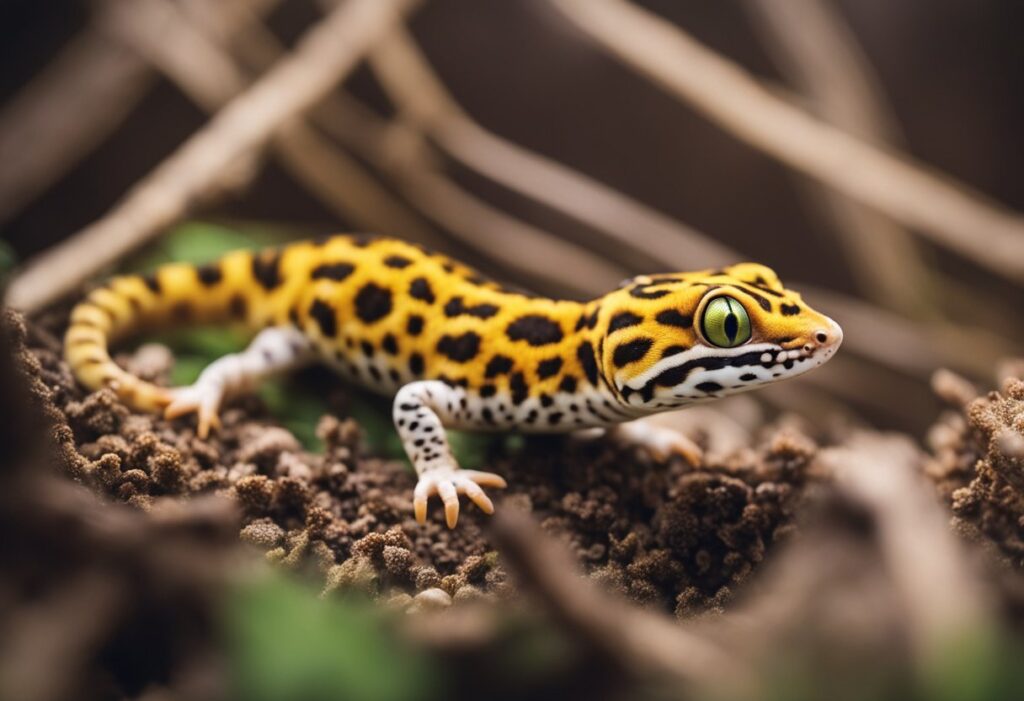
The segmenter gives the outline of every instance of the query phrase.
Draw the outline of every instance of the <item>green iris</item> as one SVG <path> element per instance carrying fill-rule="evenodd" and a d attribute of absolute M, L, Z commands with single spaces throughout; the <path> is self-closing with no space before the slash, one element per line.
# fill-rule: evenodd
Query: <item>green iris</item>
<path fill-rule="evenodd" d="M 738 346 L 748 341 L 751 336 L 751 326 L 749 317 L 744 307 L 735 299 L 725 296 L 720 296 L 711 300 L 705 307 L 701 323 L 704 337 L 713 344 L 720 347 L 729 348 Z"/>

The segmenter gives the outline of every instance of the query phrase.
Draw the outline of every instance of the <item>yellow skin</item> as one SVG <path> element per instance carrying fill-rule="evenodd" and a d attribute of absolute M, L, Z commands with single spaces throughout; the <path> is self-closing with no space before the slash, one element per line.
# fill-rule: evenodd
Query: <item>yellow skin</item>
<path fill-rule="evenodd" d="M 77 378 L 88 388 L 111 387 L 129 407 L 177 416 L 197 412 L 200 437 L 218 425 L 217 412 L 224 397 L 248 389 L 263 376 L 314 361 L 326 362 L 348 380 L 395 397 L 395 423 L 420 479 L 413 498 L 416 517 L 424 522 L 428 496 L 440 495 L 450 527 L 457 519 L 461 492 L 488 513 L 494 509 L 482 486 L 505 487 L 499 475 L 459 469 L 448 448 L 444 428 L 562 432 L 614 425 L 791 377 L 820 365 L 833 355 L 843 338 L 837 323 L 808 307 L 796 292 L 784 289 L 772 270 L 749 262 L 718 270 L 636 277 L 601 298 L 585 303 L 530 297 L 503 289 L 452 260 L 397 240 L 337 236 L 261 252 L 239 251 L 205 266 L 172 263 L 147 276 L 121 276 L 92 291 L 73 311 L 65 341 L 66 357 Z M 144 330 L 182 323 L 213 324 L 236 321 L 259 333 L 248 350 L 216 361 L 191 388 L 161 388 L 128 374 L 109 359 L 108 344 Z M 697 462 L 700 454 L 686 440 L 634 422 L 626 425 L 631 440 L 640 440 L 659 453 L 676 451 Z M 720 335 L 724 310 L 729 339 Z"/>

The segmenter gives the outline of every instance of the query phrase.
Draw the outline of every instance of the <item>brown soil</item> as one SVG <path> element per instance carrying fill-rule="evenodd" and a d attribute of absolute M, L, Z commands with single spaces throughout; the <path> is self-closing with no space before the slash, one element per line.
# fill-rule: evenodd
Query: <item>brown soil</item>
<path fill-rule="evenodd" d="M 108 389 L 86 394 L 75 382 L 60 354 L 59 323 L 29 325 L 22 361 L 46 384 L 58 413 L 58 439 L 67 473 L 109 499 L 148 509 L 162 502 L 215 492 L 240 503 L 244 516 L 240 539 L 266 551 L 266 557 L 286 567 L 319 570 L 327 588 L 357 587 L 389 599 L 440 587 L 456 600 L 510 595 L 512 588 L 490 545 L 484 527 L 487 518 L 466 504 L 456 530 L 447 530 L 435 509 L 426 527 L 415 524 L 411 511 L 412 472 L 405 464 L 368 456 L 355 421 L 322 416 L 316 431 L 327 447 L 323 455 L 306 452 L 291 433 L 274 423 L 257 399 L 236 401 L 223 414 L 223 429 L 206 441 L 196 437 L 190 421 L 171 422 L 127 409 Z M 520 452 L 495 449 L 490 469 L 507 477 L 510 487 L 495 499 L 498 510 L 513 502 L 533 512 L 547 531 L 566 541 L 590 576 L 635 601 L 685 615 L 719 608 L 764 559 L 767 551 L 791 530 L 817 445 L 794 428 L 769 429 L 760 449 L 742 451 L 725 462 L 693 469 L 681 461 L 655 462 L 638 450 L 621 449 L 606 441 L 576 441 L 558 438 L 528 439 Z M 132 371 L 158 381 L 167 378 L 169 355 L 150 346 L 119 360 Z"/>
<path fill-rule="evenodd" d="M 932 429 L 928 440 L 935 456 L 927 468 L 941 495 L 950 505 L 953 513 L 952 522 L 955 529 L 969 539 L 983 545 L 1013 570 L 1019 571 L 1024 565 L 1024 437 L 1024 380 L 1009 375 L 1003 381 L 1001 390 L 964 402 L 963 411 L 947 413 Z"/>

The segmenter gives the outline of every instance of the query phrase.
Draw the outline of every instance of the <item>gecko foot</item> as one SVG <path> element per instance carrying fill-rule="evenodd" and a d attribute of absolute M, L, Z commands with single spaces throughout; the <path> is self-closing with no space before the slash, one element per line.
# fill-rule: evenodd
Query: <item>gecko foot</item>
<path fill-rule="evenodd" d="M 435 494 L 439 495 L 445 507 L 446 522 L 449 528 L 454 528 L 457 523 L 460 507 L 458 495 L 465 494 L 485 513 L 492 514 L 494 510 L 493 503 L 485 493 L 482 487 L 506 488 L 507 482 L 497 474 L 463 469 L 438 468 L 422 473 L 414 491 L 414 511 L 417 522 L 421 524 L 425 523 L 429 497 Z"/>
<path fill-rule="evenodd" d="M 703 451 L 695 442 L 677 430 L 663 426 L 655 425 L 645 420 L 639 420 L 620 425 L 612 432 L 612 436 L 624 445 L 639 447 L 645 450 L 657 461 L 664 461 L 674 455 L 680 456 L 692 467 L 700 466 L 703 456 Z"/>
<path fill-rule="evenodd" d="M 221 424 L 218 414 L 219 407 L 222 399 L 222 392 L 215 387 L 201 384 L 196 384 L 191 386 L 178 388 L 171 391 L 171 399 L 164 411 L 165 418 L 172 419 L 196 412 L 198 416 L 197 431 L 198 436 L 205 439 L 209 434 L 211 428 L 219 429 Z"/>

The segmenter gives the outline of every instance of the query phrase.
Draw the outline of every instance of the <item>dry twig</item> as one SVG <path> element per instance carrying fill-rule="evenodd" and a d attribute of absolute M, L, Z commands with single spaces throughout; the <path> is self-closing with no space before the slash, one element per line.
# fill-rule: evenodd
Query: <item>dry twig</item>
<path fill-rule="evenodd" d="M 415 4 L 415 0 L 351 0 L 326 17 L 301 40 L 293 54 L 279 63 L 248 90 L 228 104 L 213 120 L 135 187 L 111 213 L 63 244 L 38 257 L 10 284 L 9 304 L 32 312 L 72 291 L 99 269 L 152 238 L 188 210 L 196 200 L 217 186 L 232 167 L 264 146 L 277 128 L 315 104 L 354 67 L 364 52 Z"/>
<path fill-rule="evenodd" d="M 718 266 L 736 261 L 739 254 L 702 233 L 551 159 L 523 148 L 482 128 L 468 117 L 450 95 L 406 30 L 398 27 L 370 55 L 370 61 L 384 88 L 412 125 L 431 136 L 443 151 L 455 160 L 500 184 L 568 215 L 610 238 L 646 254 L 655 264 L 692 269 Z"/>
<path fill-rule="evenodd" d="M 948 527 L 948 517 L 923 479 L 919 469 L 921 456 L 908 438 L 875 434 L 860 434 L 843 447 L 827 451 L 822 457 L 825 465 L 830 468 L 841 491 L 866 507 L 873 515 L 880 547 L 888 569 L 901 593 L 901 602 L 908 616 L 914 646 L 922 669 L 943 660 L 951 641 L 962 639 L 964 635 L 991 628 L 990 610 L 980 584 Z"/>
<path fill-rule="evenodd" d="M 855 200 L 882 213 L 988 268 L 1019 282 L 1024 281 L 1024 220 L 1017 214 L 941 174 L 901 156 L 875 148 L 815 118 L 773 94 L 734 63 L 702 46 L 679 28 L 630 3 L 619 0 L 551 0 L 566 18 L 612 53 L 680 98 L 730 133 Z"/>
<path fill-rule="evenodd" d="M 813 107 L 823 119 L 873 144 L 896 144 L 898 129 L 870 64 L 838 10 L 825 0 L 792 0 L 786 3 L 767 0 L 747 0 L 746 5 L 755 19 L 754 28 L 759 31 L 783 72 L 812 100 Z M 882 307 L 898 310 L 912 317 L 925 315 L 933 305 L 932 276 L 921 257 L 921 251 L 912 235 L 883 215 L 850 201 L 845 197 L 826 188 L 811 186 L 805 191 L 813 203 L 833 220 L 863 294 Z"/>
<path fill-rule="evenodd" d="M 249 79 L 220 44 L 228 43 L 233 33 L 226 30 L 219 8 L 203 3 L 191 8 L 195 17 L 191 21 L 168 0 L 134 0 L 118 5 L 121 9 L 115 29 L 122 40 L 166 74 L 203 108 L 215 112 L 247 87 Z M 412 240 L 436 244 L 442 239 L 385 189 L 354 159 L 337 149 L 301 119 L 297 118 L 279 129 L 272 141 L 274 150 L 293 174 L 328 206 L 350 223 L 363 230 L 388 231 Z M 248 40 L 258 29 L 257 23 L 248 23 L 236 32 L 247 40 L 240 46 L 249 46 Z"/>
<path fill-rule="evenodd" d="M 93 22 L 65 47 L 40 75 L 15 97 L 0 115 L 0 221 L 9 218 L 61 177 L 108 136 L 136 106 L 153 82 L 151 72 L 144 60 L 112 38 L 108 22 L 118 3 L 108 0 L 99 5 Z M 235 32 L 243 15 L 257 17 L 269 11 L 280 0 L 216 0 L 216 11 L 222 31 L 229 37 Z"/>
<path fill-rule="evenodd" d="M 144 62 L 94 29 L 86 29 L 62 50 L 55 60 L 7 105 L 0 116 L 0 222 L 8 219 L 60 177 L 101 142 L 124 120 L 151 84 L 151 76 Z"/>
<path fill-rule="evenodd" d="M 491 532 L 502 555 L 521 578 L 523 585 L 540 597 L 550 612 L 589 645 L 594 645 L 627 673 L 642 677 L 652 674 L 689 685 L 705 683 L 715 678 L 724 679 L 727 673 L 735 685 L 746 681 L 746 673 L 740 664 L 714 643 L 686 631 L 666 617 L 638 609 L 603 593 L 576 573 L 570 556 L 542 532 L 527 513 L 506 507 L 493 518 Z"/>

